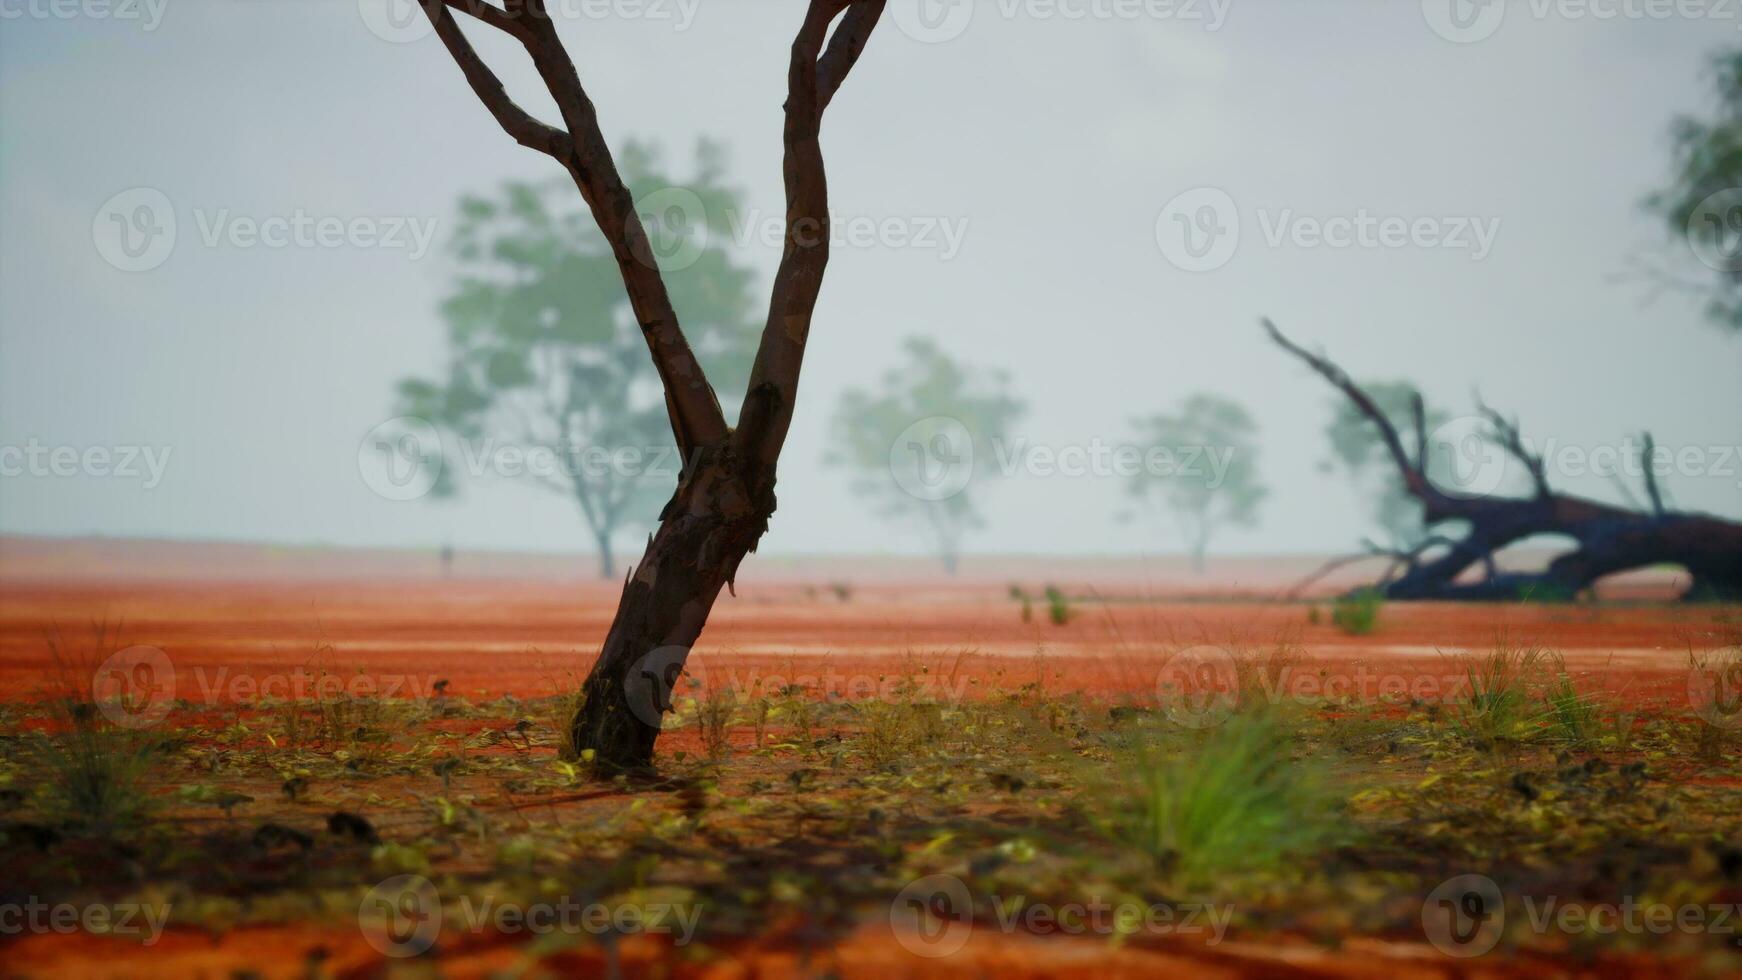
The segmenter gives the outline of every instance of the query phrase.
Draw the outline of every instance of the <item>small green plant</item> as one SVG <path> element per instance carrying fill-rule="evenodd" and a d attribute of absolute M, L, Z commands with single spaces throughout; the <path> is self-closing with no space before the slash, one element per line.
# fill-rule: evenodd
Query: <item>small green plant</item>
<path fill-rule="evenodd" d="M 696 700 L 697 722 L 705 752 L 710 760 L 718 760 L 724 757 L 729 749 L 729 732 L 736 706 L 736 698 L 729 689 L 711 689 L 702 693 Z"/>
<path fill-rule="evenodd" d="M 1045 591 L 1045 597 L 1047 601 L 1049 620 L 1055 625 L 1064 625 L 1070 620 L 1072 613 L 1069 599 L 1061 590 L 1054 586 L 1048 586 Z"/>
<path fill-rule="evenodd" d="M 1332 612 L 1332 623 L 1348 635 L 1368 635 L 1376 629 L 1384 599 L 1377 589 L 1363 588 L 1338 598 L 1334 604 Z"/>
<path fill-rule="evenodd" d="M 1589 697 L 1581 694 L 1563 665 L 1546 693 L 1546 718 L 1552 739 L 1572 747 L 1584 748 L 1592 745 L 1601 727 L 1596 704 Z"/>
<path fill-rule="evenodd" d="M 42 771 L 46 808 L 59 822 L 108 836 L 146 818 L 152 802 L 145 785 L 163 755 L 164 741 L 136 718 L 133 724 L 117 724 L 94 697 L 97 661 L 112 654 L 121 645 L 105 624 L 94 627 L 92 645 L 83 657 L 70 650 L 58 632 L 49 638 L 50 656 L 56 666 L 58 688 L 49 702 L 54 729 L 30 734 L 26 753 Z"/>
<path fill-rule="evenodd" d="M 1125 832 L 1129 841 L 1186 881 L 1200 881 L 1221 873 L 1271 869 L 1289 858 L 1309 854 L 1334 843 L 1339 835 L 1338 802 L 1316 768 L 1292 758 L 1287 735 L 1262 713 L 1242 713 L 1212 731 L 1197 749 L 1166 757 L 1155 755 L 1153 745 L 1134 764 Z"/>
<path fill-rule="evenodd" d="M 1527 680 L 1541 669 L 1551 656 L 1539 647 L 1514 647 L 1503 641 L 1491 652 L 1479 658 L 1469 657 L 1464 662 L 1466 692 L 1464 699 L 1455 706 L 1453 714 L 1455 725 L 1467 738 L 1490 746 L 1519 739 L 1529 719 Z"/>

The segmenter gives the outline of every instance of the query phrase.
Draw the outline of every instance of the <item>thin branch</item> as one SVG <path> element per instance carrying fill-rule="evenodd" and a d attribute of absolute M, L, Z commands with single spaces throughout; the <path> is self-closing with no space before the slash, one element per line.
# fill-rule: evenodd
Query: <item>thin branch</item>
<path fill-rule="evenodd" d="M 1361 413 L 1378 428 L 1383 442 L 1413 496 L 1437 495 L 1437 491 L 1428 481 L 1425 472 L 1425 460 L 1412 463 L 1395 426 L 1378 407 L 1371 397 L 1338 366 L 1324 357 L 1310 353 L 1289 340 L 1269 318 L 1260 321 L 1271 339 L 1285 350 L 1299 358 L 1345 394 Z"/>
<path fill-rule="evenodd" d="M 761 465 L 765 480 L 770 481 L 796 405 L 800 368 L 829 256 L 830 219 L 825 169 L 819 134 L 823 112 L 859 58 L 884 9 L 886 0 L 812 0 L 792 46 L 783 138 L 787 222 L 785 248 L 774 281 L 769 310 L 741 412 L 737 441 L 738 450 Z M 848 10 L 825 53 L 822 48 L 830 25 L 843 10 Z"/>
<path fill-rule="evenodd" d="M 552 155 L 568 169 L 612 251 L 665 393 L 668 413 L 677 442 L 686 453 L 699 446 L 724 442 L 728 429 L 716 395 L 681 328 L 649 238 L 637 212 L 633 195 L 622 179 L 598 123 L 597 114 L 541 0 L 507 0 L 501 11 L 479 0 L 422 0 L 422 7 L 478 95 L 516 141 Z M 538 123 L 508 100 L 499 80 L 478 57 L 447 11 L 450 2 L 519 38 L 562 115 L 567 134 Z"/>
<path fill-rule="evenodd" d="M 458 65 L 474 93 L 506 133 L 522 145 L 561 160 L 570 155 L 569 135 L 536 119 L 510 99 L 500 80 L 476 53 L 469 41 L 451 16 L 442 0 L 422 0 L 421 6 L 440 39 Z"/>
<path fill-rule="evenodd" d="M 1539 499 L 1548 499 L 1552 494 L 1546 474 L 1546 467 L 1542 456 L 1528 451 L 1523 442 L 1520 428 L 1516 420 L 1508 420 L 1487 405 L 1477 395 L 1476 402 L 1478 409 L 1486 418 L 1493 429 L 1498 444 L 1525 466 L 1531 478 Z"/>
<path fill-rule="evenodd" d="M 1651 504 L 1651 512 L 1660 519 L 1666 512 L 1663 495 L 1659 485 L 1654 465 L 1655 443 L 1652 435 L 1647 431 L 1643 437 L 1641 457 L 1644 485 Z"/>
<path fill-rule="evenodd" d="M 531 34 L 522 18 L 522 12 L 518 10 L 512 12 L 493 6 L 485 0 L 442 0 L 449 9 L 460 11 L 525 43 L 530 40 Z"/>

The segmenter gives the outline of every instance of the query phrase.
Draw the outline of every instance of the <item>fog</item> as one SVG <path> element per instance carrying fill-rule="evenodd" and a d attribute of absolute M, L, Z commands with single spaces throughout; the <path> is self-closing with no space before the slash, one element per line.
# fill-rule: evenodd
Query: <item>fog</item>
<path fill-rule="evenodd" d="M 1373 531 L 1367 508 L 1325 463 L 1335 392 L 1263 336 L 1260 316 L 1364 378 L 1412 380 L 1449 417 L 1471 416 L 1476 392 L 1556 453 L 1549 477 L 1565 490 L 1620 500 L 1611 481 L 1577 462 L 1627 452 L 1642 431 L 1696 461 L 1663 479 L 1678 506 L 1742 517 L 1742 339 L 1704 321 L 1699 296 L 1654 290 L 1628 273 L 1642 261 L 1701 274 L 1696 257 L 1641 201 L 1671 177 L 1667 129 L 1674 115 L 1709 108 L 1704 58 L 1739 37 L 1737 19 L 1614 16 L 1519 2 L 1482 39 L 1450 39 L 1433 2 L 1159 4 L 993 2 L 920 10 L 896 0 L 823 128 L 837 221 L 864 232 L 837 245 L 815 321 L 766 553 L 926 553 L 929 541 L 911 526 L 883 521 L 823 459 L 838 393 L 875 384 L 914 334 L 978 368 L 1003 370 L 1028 407 L 1011 441 L 1085 461 L 1085 473 L 979 459 L 971 491 L 985 521 L 962 545 L 978 553 L 1161 554 L 1184 547 L 1167 522 L 1125 523 L 1125 481 L 1092 460 L 1133 438 L 1131 421 L 1207 391 L 1242 402 L 1260 426 L 1259 470 L 1270 491 L 1257 526 L 1218 533 L 1213 551 L 1244 554 L 1343 551 Z M 388 500 L 359 471 L 364 436 L 395 414 L 394 383 L 445 363 L 441 301 L 456 274 L 447 246 L 459 196 L 562 173 L 499 131 L 440 44 L 374 0 L 164 0 L 132 6 L 3 0 L 0 48 L 0 445 L 16 450 L 0 485 L 0 532 L 359 545 L 587 551 L 591 540 L 572 501 L 508 479 L 463 479 L 454 500 Z M 559 24 L 613 144 L 646 139 L 680 162 L 702 136 L 723 141 L 750 212 L 734 249 L 757 269 L 763 298 L 780 246 L 754 230 L 781 210 L 780 160 L 786 53 L 803 6 L 795 0 L 569 1 Z M 176 224 L 167 253 L 117 260 L 106 237 L 120 200 L 130 215 L 146 191 L 160 193 Z M 556 118 L 522 52 L 470 24 L 469 33 L 524 106 Z M 1202 255 L 1179 238 L 1208 214 L 1240 226 Z M 294 228 L 336 217 L 347 231 L 332 242 Z M 49 460 L 57 446 L 81 453 L 65 476 Z"/>

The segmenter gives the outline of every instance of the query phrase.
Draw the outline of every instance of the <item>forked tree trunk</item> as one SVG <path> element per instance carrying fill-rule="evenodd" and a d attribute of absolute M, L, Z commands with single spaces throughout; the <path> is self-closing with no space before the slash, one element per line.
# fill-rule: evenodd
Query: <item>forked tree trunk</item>
<path fill-rule="evenodd" d="M 583 703 L 573 720 L 573 745 L 593 751 L 595 765 L 606 773 L 649 768 L 662 714 L 671 709 L 686 661 L 722 588 L 730 584 L 738 567 L 766 529 L 775 504 L 771 488 L 755 490 L 742 462 L 727 446 L 708 452 L 687 471 L 639 562 L 628 579 L 600 655 L 583 687 Z"/>
<path fill-rule="evenodd" d="M 569 172 L 613 253 L 665 394 L 671 427 L 687 466 L 642 559 L 628 578 L 615 620 L 583 689 L 585 699 L 572 724 L 573 744 L 606 771 L 650 768 L 661 720 L 691 650 L 722 587 L 730 587 L 738 565 L 763 534 L 774 508 L 774 473 L 795 406 L 803 355 L 829 256 L 829 204 L 819 133 L 824 112 L 861 55 L 885 8 L 886 0 L 810 0 L 791 50 L 783 137 L 787 234 L 738 429 L 729 428 L 712 386 L 687 342 L 632 195 L 617 169 L 578 74 L 541 0 L 420 0 L 422 8 L 476 96 L 515 141 L 550 156 Z M 521 41 L 562 116 L 563 129 L 541 122 L 514 103 L 454 21 L 457 12 Z M 609 568 L 609 542 L 601 540 L 601 561 Z"/>

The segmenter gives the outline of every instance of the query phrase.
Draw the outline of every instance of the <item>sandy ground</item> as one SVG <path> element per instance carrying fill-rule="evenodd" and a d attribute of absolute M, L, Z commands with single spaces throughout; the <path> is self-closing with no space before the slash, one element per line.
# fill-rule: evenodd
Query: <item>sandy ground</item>
<path fill-rule="evenodd" d="M 1441 697 L 1461 673 L 1450 657 L 1503 643 L 1541 645 L 1559 651 L 1582 681 L 1635 701 L 1675 708 L 1689 700 L 1688 652 L 1734 642 L 1742 623 L 1736 609 L 1629 602 L 1591 606 L 1390 604 L 1374 635 L 1347 637 L 1307 603 L 1274 600 L 1317 559 L 1228 562 L 1206 579 L 1151 564 L 1028 559 L 973 563 L 953 580 L 899 561 L 766 561 L 717 607 L 692 666 L 708 680 L 747 687 L 804 681 L 852 696 L 897 677 L 921 677 L 951 697 L 1034 682 L 1120 701 L 1152 696 L 1171 656 L 1194 647 L 1258 656 L 1284 642 L 1297 648 L 1316 677 L 1364 696 L 1403 692 Z M 266 694 L 310 696 L 306 685 L 323 672 L 361 694 L 427 695 L 439 683 L 467 697 L 540 696 L 571 689 L 587 670 L 613 615 L 619 587 L 588 577 L 589 559 L 471 557 L 444 578 L 430 556 L 205 546 L 2 539 L 0 543 L 0 686 L 18 698 L 51 688 L 57 676 L 46 637 L 59 633 L 76 652 L 96 623 L 118 632 L 123 643 L 160 649 L 173 667 L 175 696 L 198 702 L 245 701 Z M 951 975 L 1337 975 L 1438 976 L 1448 966 L 1408 950 L 1287 951 L 1229 949 L 1185 960 L 1051 946 L 1042 952 L 1005 945 L 953 962 Z M 307 938 L 266 930 L 217 939 L 178 936 L 152 968 L 168 973 L 221 975 L 240 949 L 307 948 Z M 127 964 L 92 962 L 66 937 L 39 937 L 4 954 L 20 969 L 63 968 L 71 954 L 83 973 L 134 976 Z M 889 960 L 889 943 L 852 938 L 836 952 L 842 976 L 910 976 L 916 964 Z M 1055 581 L 1077 598 L 1068 624 L 1052 625 L 1041 602 L 1025 621 L 1010 585 L 1035 591 Z M 811 970 L 770 953 L 753 975 L 808 975 Z M 507 953 L 477 949 L 476 972 L 489 972 Z M 340 954 L 329 966 L 371 975 L 366 958 L 349 967 Z M 1642 596 L 1667 586 L 1648 577 L 1631 586 Z M 353 937 L 333 937 L 335 955 L 358 948 Z"/>

